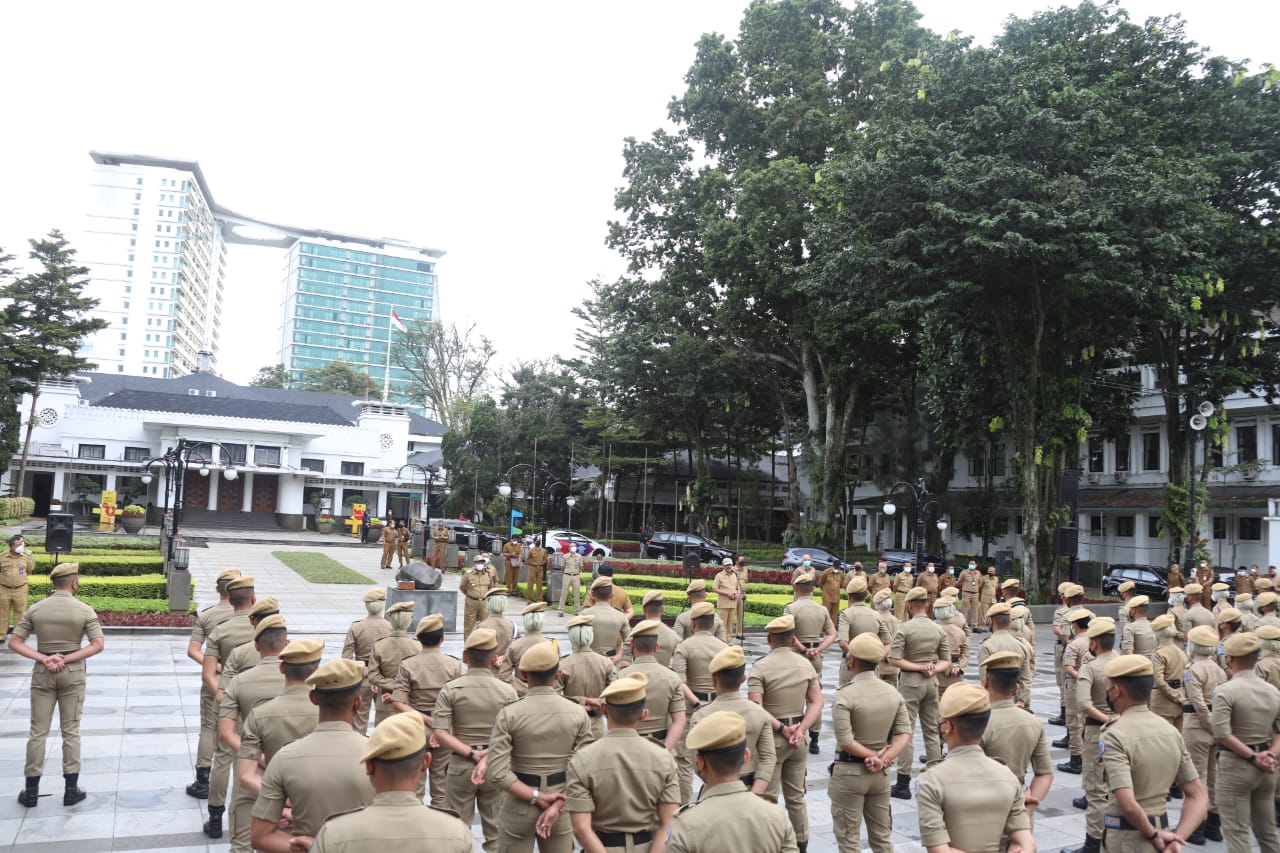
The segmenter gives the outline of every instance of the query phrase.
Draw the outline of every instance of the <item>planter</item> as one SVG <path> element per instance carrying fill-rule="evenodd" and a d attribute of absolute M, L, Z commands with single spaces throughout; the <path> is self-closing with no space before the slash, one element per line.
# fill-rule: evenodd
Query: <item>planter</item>
<path fill-rule="evenodd" d="M 332 532 L 335 526 L 335 522 L 331 521 L 321 521 L 317 522 L 317 530 L 323 534 L 328 534 Z"/>
<path fill-rule="evenodd" d="M 397 589 L 404 590 L 411 590 L 415 588 L 415 582 L 412 580 L 401 580 L 397 582 Z"/>
<path fill-rule="evenodd" d="M 145 524 L 145 516 L 121 516 L 119 519 L 120 526 L 129 534 L 136 534 L 140 532 Z"/>

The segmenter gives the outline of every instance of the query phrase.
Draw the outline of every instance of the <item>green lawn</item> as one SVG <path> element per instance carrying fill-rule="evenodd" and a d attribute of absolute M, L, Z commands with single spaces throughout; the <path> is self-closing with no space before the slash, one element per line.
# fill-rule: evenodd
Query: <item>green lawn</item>
<path fill-rule="evenodd" d="M 367 577 L 352 570 L 325 555 L 307 552 L 273 551 L 272 555 L 311 583 L 326 584 L 357 584 L 368 585 L 372 583 Z"/>

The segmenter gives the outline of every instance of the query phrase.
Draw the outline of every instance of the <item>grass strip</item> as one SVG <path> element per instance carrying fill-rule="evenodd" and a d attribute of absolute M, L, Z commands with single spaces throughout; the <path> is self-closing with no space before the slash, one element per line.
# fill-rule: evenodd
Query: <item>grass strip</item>
<path fill-rule="evenodd" d="M 326 584 L 354 584 L 369 585 L 374 582 L 367 577 L 350 569 L 326 555 L 316 553 L 296 551 L 272 551 L 273 556 L 311 583 Z"/>

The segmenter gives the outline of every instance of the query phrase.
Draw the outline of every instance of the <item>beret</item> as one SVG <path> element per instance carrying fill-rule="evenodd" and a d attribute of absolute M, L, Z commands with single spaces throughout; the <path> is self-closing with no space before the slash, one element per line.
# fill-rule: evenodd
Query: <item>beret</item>
<path fill-rule="evenodd" d="M 252 589 L 255 582 L 252 576 L 242 575 L 228 582 L 227 587 L 228 591 L 247 588 Z"/>
<path fill-rule="evenodd" d="M 1274 588 L 1274 582 L 1269 578 L 1265 577 L 1261 577 L 1253 581 L 1255 589 L 1270 590 Z"/>
<path fill-rule="evenodd" d="M 297 638 L 289 641 L 279 656 L 283 661 L 293 664 L 300 664 L 316 662 L 321 659 L 324 647 L 324 641 L 318 638 Z"/>
<path fill-rule="evenodd" d="M 414 713 L 399 713 L 388 717 L 376 726 L 360 758 L 361 763 L 376 759 L 393 760 L 407 757 L 423 750 L 427 742 L 427 734 L 425 724 L 420 714 Z"/>
<path fill-rule="evenodd" d="M 944 587 L 939 593 L 939 598 L 958 598 L 960 593 L 959 588 L 957 587 Z"/>
<path fill-rule="evenodd" d="M 502 595 L 500 596 L 505 596 L 509 594 L 507 588 L 503 587 L 497 587 L 490 590 L 486 594 L 486 599 L 492 597 Z"/>
<path fill-rule="evenodd" d="M 942 719 L 948 719 L 963 715 L 987 712 L 991 709 L 990 700 L 986 690 L 976 684 L 958 683 L 952 685 L 943 696 L 939 704 L 939 714 Z"/>
<path fill-rule="evenodd" d="M 218 574 L 217 578 L 217 582 L 229 581 L 241 576 L 242 573 L 240 569 L 236 568 L 227 568 Z"/>
<path fill-rule="evenodd" d="M 1220 638 L 1218 632 L 1212 627 L 1206 625 L 1202 625 L 1192 628 L 1188 633 L 1188 640 L 1193 644 L 1199 646 L 1212 648 L 1217 646 Z"/>
<path fill-rule="evenodd" d="M 983 662 L 983 666 L 987 669 L 1020 669 L 1022 664 L 1023 656 L 1017 652 L 1011 651 L 1004 651 L 995 653 L 990 656 Z"/>
<path fill-rule="evenodd" d="M 1131 581 L 1125 581 L 1118 585 L 1118 591 L 1121 593 L 1132 591 L 1136 586 L 1135 582 Z"/>
<path fill-rule="evenodd" d="M 50 579 L 79 574 L 79 566 L 78 562 L 70 562 L 68 563 L 62 563 L 52 569 L 49 574 Z"/>
<path fill-rule="evenodd" d="M 709 667 L 709 672 L 714 673 L 724 670 L 741 668 L 745 666 L 745 656 L 741 646 L 730 645 L 720 651 L 713 657 Z"/>
<path fill-rule="evenodd" d="M 745 721 L 742 716 L 735 712 L 722 712 L 711 713 L 687 734 L 686 741 L 688 748 L 695 751 L 710 752 L 732 749 L 746 745 Z"/>
<path fill-rule="evenodd" d="M 1276 593 L 1269 591 L 1265 591 L 1257 595 L 1256 604 L 1260 607 L 1275 605 L 1280 598 Z"/>
<path fill-rule="evenodd" d="M 1254 654 L 1259 650 L 1260 646 L 1257 636 L 1251 633 L 1245 632 L 1232 635 L 1223 643 L 1223 650 L 1227 656 L 1238 657 Z"/>
<path fill-rule="evenodd" d="M 1240 593 L 1235 596 L 1235 603 L 1237 604 L 1251 602 L 1254 596 L 1250 593 Z"/>
<path fill-rule="evenodd" d="M 1127 606 L 1131 609 L 1149 605 L 1150 601 L 1149 597 L 1145 595 L 1136 595 L 1127 602 Z"/>
<path fill-rule="evenodd" d="M 273 614 L 265 617 L 257 624 L 254 634 L 254 640 L 258 639 L 263 632 L 272 629 L 285 629 L 287 626 L 284 617 L 278 614 Z"/>
<path fill-rule="evenodd" d="M 1073 583 L 1065 594 L 1065 597 L 1071 598 L 1078 597 L 1082 597 L 1085 593 L 1084 587 L 1078 584 Z"/>
<path fill-rule="evenodd" d="M 529 648 L 520 656 L 519 669 L 525 672 L 544 672 L 552 669 L 558 665 L 560 660 L 558 649 L 552 641 L 538 643 Z"/>
<path fill-rule="evenodd" d="M 690 614 L 691 618 L 695 619 L 707 616 L 714 615 L 715 611 L 714 605 L 706 601 L 695 604 L 690 610 Z"/>
<path fill-rule="evenodd" d="M 641 620 L 630 632 L 631 637 L 654 635 L 658 634 L 659 628 L 662 623 L 658 620 Z"/>
<path fill-rule="evenodd" d="M 892 592 L 888 589 L 882 589 L 873 595 L 873 604 L 877 604 L 892 597 Z"/>
<path fill-rule="evenodd" d="M 566 622 L 566 628 L 569 628 L 581 626 L 591 626 L 595 617 L 590 614 L 579 614 Z"/>
<path fill-rule="evenodd" d="M 488 558 L 483 554 L 477 554 L 473 559 L 473 564 L 483 564 L 488 562 Z"/>
<path fill-rule="evenodd" d="M 1280 627 L 1272 624 L 1265 624 L 1258 627 L 1254 632 L 1260 639 L 1273 641 L 1280 640 Z"/>
<path fill-rule="evenodd" d="M 999 615 L 1011 613 L 1011 608 L 1009 604 L 1004 602 L 999 602 L 990 606 L 986 613 L 986 618 L 991 619 L 989 618 Z"/>
<path fill-rule="evenodd" d="M 645 593 L 642 600 L 642 607 L 656 601 L 660 602 L 664 600 L 663 591 L 661 590 L 650 590 Z"/>
<path fill-rule="evenodd" d="M 905 601 L 909 602 L 923 599 L 927 600 L 928 594 L 924 588 L 920 587 L 914 587 L 906 593 Z"/>
<path fill-rule="evenodd" d="M 1158 631 L 1172 626 L 1176 623 L 1173 614 L 1169 613 L 1165 613 L 1157 617 L 1152 623 L 1152 628 Z"/>
<path fill-rule="evenodd" d="M 593 591 L 595 590 L 605 588 L 611 588 L 613 585 L 613 579 L 609 576 L 601 575 L 592 582 L 589 589 Z"/>
<path fill-rule="evenodd" d="M 695 579 L 689 583 L 686 589 L 686 593 L 704 592 L 706 589 L 706 582 L 702 579 Z"/>
<path fill-rule="evenodd" d="M 543 611 L 547 609 L 547 603 L 544 601 L 539 601 L 528 604 L 521 611 L 521 615 L 526 614 Z"/>
<path fill-rule="evenodd" d="M 793 616 L 789 614 L 784 615 L 774 619 L 765 625 L 767 633 L 783 633 L 795 630 L 795 621 Z"/>
<path fill-rule="evenodd" d="M 1168 591 L 1170 594 L 1185 593 L 1185 588 L 1181 586 L 1176 586 L 1174 587 L 1170 587 Z"/>
<path fill-rule="evenodd" d="M 1022 605 L 1018 605 L 1011 608 L 1010 613 L 1011 617 L 1015 619 L 1025 619 L 1029 613 L 1028 609 Z"/>
<path fill-rule="evenodd" d="M 274 596 L 265 596 L 256 600 L 249 610 L 249 617 L 264 617 L 278 612 L 279 608 L 278 599 Z"/>
<path fill-rule="evenodd" d="M 1242 618 L 1241 612 L 1233 607 L 1224 607 L 1219 610 L 1216 620 L 1218 624 L 1240 622 Z"/>
<path fill-rule="evenodd" d="M 847 585 L 846 590 L 849 594 L 865 593 L 867 589 L 867 583 L 864 577 L 860 576 L 854 576 Z"/>
<path fill-rule="evenodd" d="M 475 628 L 467 638 L 464 644 L 464 649 L 491 650 L 497 648 L 497 636 L 496 631 L 486 628 Z"/>
<path fill-rule="evenodd" d="M 1092 620 L 1087 630 L 1087 637 L 1091 639 L 1108 633 L 1114 634 L 1116 630 L 1116 624 L 1114 619 L 1110 617 L 1099 617 Z"/>
<path fill-rule="evenodd" d="M 427 632 L 442 630 L 444 626 L 444 621 L 443 614 L 439 613 L 433 613 L 425 616 L 420 619 L 415 629 L 415 635 L 421 634 Z"/>
<path fill-rule="evenodd" d="M 1064 596 L 1067 594 L 1067 590 L 1071 588 L 1074 584 L 1068 580 L 1059 584 L 1057 589 L 1059 594 Z"/>
<path fill-rule="evenodd" d="M 853 638 L 849 644 L 849 654 L 861 661 L 873 663 L 884 660 L 885 648 L 883 644 L 874 633 L 862 633 Z"/>
<path fill-rule="evenodd" d="M 802 572 L 793 579 L 792 585 L 797 585 L 813 583 L 814 581 L 814 575 L 810 572 Z"/>
<path fill-rule="evenodd" d="M 644 700 L 647 680 L 643 673 L 636 672 L 616 680 L 602 691 L 600 697 L 609 704 L 623 705 Z"/>
<path fill-rule="evenodd" d="M 381 587 L 368 590 L 363 596 L 363 601 L 366 603 L 370 603 L 375 601 L 386 600 L 387 596 L 386 589 Z"/>
<path fill-rule="evenodd" d="M 406 600 L 391 605 L 386 611 L 388 614 L 400 612 L 407 612 L 412 613 L 416 604 L 410 600 Z"/>
<path fill-rule="evenodd" d="M 366 665 L 362 662 L 353 659 L 339 658 L 324 663 L 306 679 L 306 683 L 319 692 L 346 690 L 361 684 L 366 674 Z"/>
<path fill-rule="evenodd" d="M 1011 578 L 1004 581 L 1001 585 L 1001 589 L 1006 589 L 1015 588 L 1020 586 L 1020 581 L 1015 578 Z"/>
<path fill-rule="evenodd" d="M 1198 583 L 1190 583 L 1184 586 L 1183 590 L 1186 595 L 1199 595 L 1203 593 L 1203 587 Z"/>
<path fill-rule="evenodd" d="M 1213 592 L 1219 592 L 1226 591 L 1231 588 L 1227 583 L 1223 582 L 1218 582 L 1213 584 L 1211 588 Z"/>
<path fill-rule="evenodd" d="M 1077 607 L 1067 613 L 1065 617 L 1068 622 L 1075 622 L 1084 619 L 1092 619 L 1095 615 L 1092 611 L 1082 607 Z"/>
<path fill-rule="evenodd" d="M 1119 655 L 1106 663 L 1104 671 L 1109 678 L 1118 678 L 1153 675 L 1153 667 L 1149 658 L 1145 655 L 1133 654 Z"/>

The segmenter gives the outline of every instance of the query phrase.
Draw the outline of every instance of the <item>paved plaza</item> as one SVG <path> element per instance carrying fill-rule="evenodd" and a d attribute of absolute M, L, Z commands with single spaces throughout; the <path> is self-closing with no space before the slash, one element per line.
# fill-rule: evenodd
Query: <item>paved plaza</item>
<path fill-rule="evenodd" d="M 90 793 L 87 800 L 73 807 L 62 807 L 61 740 L 56 730 L 50 735 L 40 805 L 28 810 L 15 801 L 22 784 L 24 750 L 29 718 L 28 688 L 31 663 L 0 649 L 0 848 L 21 853 L 95 853 L 99 851 L 226 851 L 227 843 L 211 843 L 201 832 L 203 802 L 188 797 L 183 789 L 192 779 L 199 724 L 197 667 L 185 655 L 187 637 L 178 633 L 108 632 L 105 653 L 89 661 L 89 681 L 82 726 L 82 787 Z M 337 656 L 348 624 L 363 614 L 359 586 L 310 584 L 271 556 L 271 550 L 303 550 L 303 546 L 213 542 L 206 549 L 192 549 L 192 570 L 201 607 L 210 602 L 214 576 L 225 567 L 236 566 L 257 577 L 258 594 L 276 594 L 294 636 L 320 636 L 326 641 L 326 657 Z M 1080 794 L 1080 777 L 1057 773 L 1051 793 L 1036 815 L 1035 836 L 1042 852 L 1080 843 L 1084 832 L 1083 813 L 1073 808 L 1070 800 Z M 812 853 L 836 851 L 827 788 L 834 745 L 827 709 L 820 742 L 822 754 L 809 757 L 808 795 Z M 1034 709 L 1043 719 L 1058 712 L 1049 628 L 1039 627 L 1039 669 L 1033 693 Z M 323 553 L 368 577 L 371 584 L 389 582 L 393 573 L 379 571 L 376 548 L 306 547 Z M 893 800 L 895 849 L 912 853 L 925 849 L 919 844 L 915 801 Z M 823 679 L 828 710 L 837 681 L 838 655 L 828 651 Z M 762 634 L 747 639 L 749 661 L 766 651 Z M 563 619 L 550 613 L 547 634 L 563 637 Z M 446 641 L 446 652 L 460 654 L 461 634 Z M 1200 850 L 1212 853 L 1226 848 L 1212 841 Z M 1066 759 L 1066 750 L 1053 750 L 1055 763 Z M 918 731 L 914 739 L 917 756 L 924 747 Z M 1049 728 L 1050 739 L 1062 736 L 1062 728 Z M 518 605 L 507 614 L 519 624 Z M 1181 801 L 1168 804 L 1173 819 Z M 456 589 L 456 574 L 445 580 Z M 479 849 L 479 823 L 474 828 Z"/>

